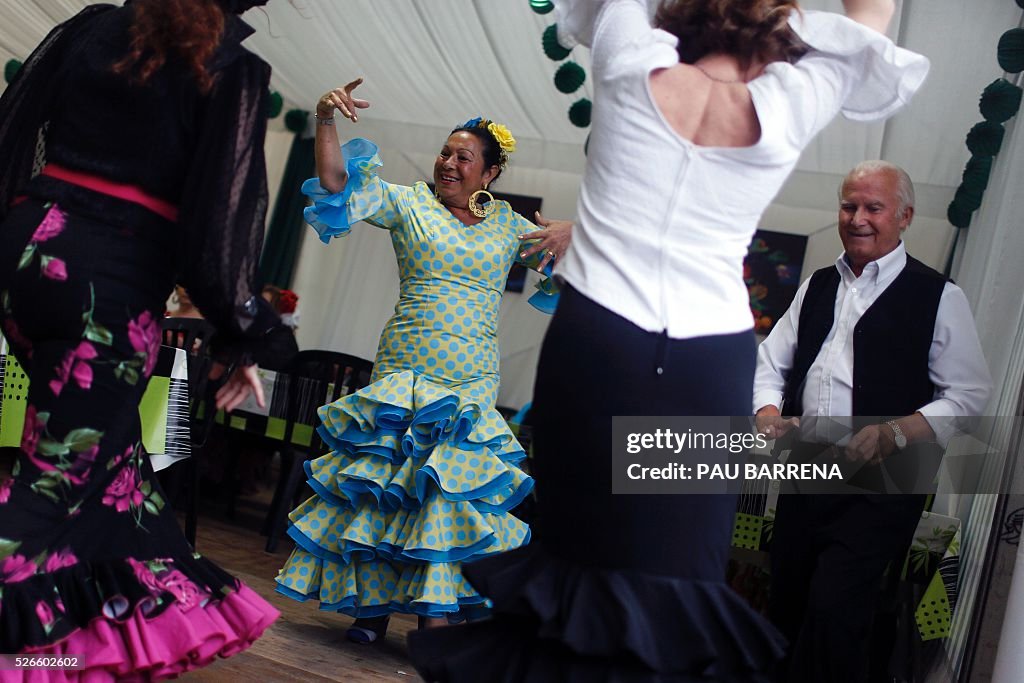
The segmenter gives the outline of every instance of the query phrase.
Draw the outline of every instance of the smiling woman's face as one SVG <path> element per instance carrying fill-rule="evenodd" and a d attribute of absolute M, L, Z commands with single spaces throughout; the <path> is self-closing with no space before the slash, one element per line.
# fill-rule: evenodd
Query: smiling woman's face
<path fill-rule="evenodd" d="M 434 164 L 434 181 L 437 195 L 445 206 L 467 209 L 470 195 L 483 188 L 496 176 L 498 169 L 497 165 L 486 169 L 483 153 L 482 144 L 476 136 L 466 131 L 457 131 L 450 136 L 442 148 Z"/>

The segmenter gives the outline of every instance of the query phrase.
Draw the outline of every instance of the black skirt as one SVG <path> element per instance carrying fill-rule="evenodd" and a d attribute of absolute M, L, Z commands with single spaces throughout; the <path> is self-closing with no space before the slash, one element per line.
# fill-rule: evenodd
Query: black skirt
<path fill-rule="evenodd" d="M 529 547 L 466 566 L 464 570 L 474 586 L 494 602 L 494 618 L 485 622 L 410 634 L 410 649 L 423 677 L 435 681 L 768 681 L 784 649 L 779 633 L 724 582 L 736 504 L 734 495 L 612 495 L 612 416 L 738 416 L 750 414 L 756 343 L 752 332 L 678 340 L 646 332 L 568 287 L 563 293 L 543 346 L 531 415 L 534 426 L 534 464 L 539 510 L 535 542 Z"/>

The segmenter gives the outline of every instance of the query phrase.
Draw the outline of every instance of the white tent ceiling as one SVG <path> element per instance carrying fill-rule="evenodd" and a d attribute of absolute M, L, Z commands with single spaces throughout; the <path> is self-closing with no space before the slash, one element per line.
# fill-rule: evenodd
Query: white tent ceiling
<path fill-rule="evenodd" d="M 539 37 L 554 15 L 538 15 L 522 0 L 271 0 L 265 9 L 252 9 L 245 17 L 258 32 L 246 43 L 274 66 L 272 85 L 292 105 L 309 109 L 324 90 L 360 74 L 367 79 L 361 91 L 374 105 L 364 118 L 387 124 L 445 130 L 479 112 L 504 121 L 523 144 L 516 165 L 577 173 L 582 167 L 581 145 L 587 133 L 569 123 L 566 112 L 573 100 L 590 96 L 589 82 L 571 96 L 556 91 L 551 79 L 557 65 L 542 53 Z M 951 188 L 956 186 L 967 155 L 962 136 L 979 117 L 976 100 L 983 86 L 1002 74 L 994 58 L 998 35 L 1019 23 L 1022 12 L 1013 0 L 903 0 L 891 32 L 901 44 L 928 56 L 933 64 L 931 77 L 910 107 L 886 124 L 867 127 L 838 121 L 805 153 L 794 181 L 779 199 L 787 205 L 832 211 L 833 181 L 859 159 L 883 157 L 905 166 L 922 190 L 920 214 L 942 219 Z M 0 59 L 24 58 L 50 27 L 89 3 L 84 0 L 4 0 L 0 9 Z M 841 10 L 840 0 L 808 0 L 802 4 L 807 9 Z M 813 174 L 825 174 L 829 191 L 823 199 Z M 587 52 L 578 47 L 570 58 L 587 67 Z M 410 152 L 433 153 L 437 138 Z"/>

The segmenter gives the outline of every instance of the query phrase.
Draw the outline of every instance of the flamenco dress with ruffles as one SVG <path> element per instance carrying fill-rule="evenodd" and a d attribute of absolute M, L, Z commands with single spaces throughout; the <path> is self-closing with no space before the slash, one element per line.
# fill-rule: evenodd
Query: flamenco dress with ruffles
<path fill-rule="evenodd" d="M 378 149 L 368 140 L 354 139 L 342 147 L 349 176 L 345 190 L 331 196 L 312 178 L 302 188 L 315 201 L 305 214 L 324 242 L 344 234 L 360 219 L 389 231 L 399 265 L 400 299 L 380 338 L 370 385 L 319 409 L 319 433 L 332 451 L 304 464 L 314 495 L 291 512 L 288 534 L 297 544 L 277 578 L 279 592 L 298 600 L 318 599 L 320 608 L 359 617 L 373 617 L 399 612 L 456 620 L 484 608 L 485 598 L 464 579 L 461 565 L 526 544 L 531 534 L 527 525 L 509 513 L 531 490 L 533 481 L 517 465 L 526 455 L 495 406 L 499 382 L 497 331 L 498 310 L 507 274 L 519 247 L 518 235 L 537 228 L 497 200 L 491 214 L 474 226 L 463 225 L 421 181 L 411 187 L 389 184 L 377 178 Z"/>
<path fill-rule="evenodd" d="M 677 37 L 651 25 L 655 0 L 554 0 L 560 44 L 590 46 L 595 103 L 592 136 L 571 246 L 554 273 L 564 278 L 561 299 L 541 351 L 531 416 L 538 509 L 535 540 L 530 546 L 465 567 L 469 582 L 494 603 L 491 620 L 409 633 L 410 655 L 426 681 L 509 683 L 766 683 L 773 681 L 786 644 L 780 633 L 730 588 L 725 578 L 736 509 L 736 495 L 615 495 L 612 452 L 614 416 L 747 416 L 750 411 L 756 350 L 742 280 L 742 258 L 760 217 L 814 135 L 841 110 L 850 118 L 873 121 L 902 107 L 924 79 L 928 62 L 894 46 L 886 37 L 836 14 L 792 11 L 789 24 L 810 49 L 796 63 L 774 62 L 747 86 L 762 126 L 759 143 L 745 148 L 702 147 L 678 136 L 650 96 L 650 74 L 680 64 Z M 720 258 L 724 272 L 734 273 L 735 306 L 707 284 L 717 267 L 715 247 L 739 245 Z M 649 307 L 657 322 L 638 321 Z M 745 186 L 729 181 L 748 176 Z"/>

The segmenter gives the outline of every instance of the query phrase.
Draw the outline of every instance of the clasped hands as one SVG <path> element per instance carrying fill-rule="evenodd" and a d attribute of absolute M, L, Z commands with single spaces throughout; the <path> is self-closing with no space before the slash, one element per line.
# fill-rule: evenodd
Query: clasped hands
<path fill-rule="evenodd" d="M 842 452 L 848 462 L 878 465 L 896 450 L 894 435 L 892 428 L 884 424 L 872 424 L 861 429 L 853 436 Z M 767 405 L 758 410 L 755 416 L 755 429 L 771 440 L 779 438 L 800 425 L 800 419 L 796 417 L 784 418 L 775 405 Z"/>

